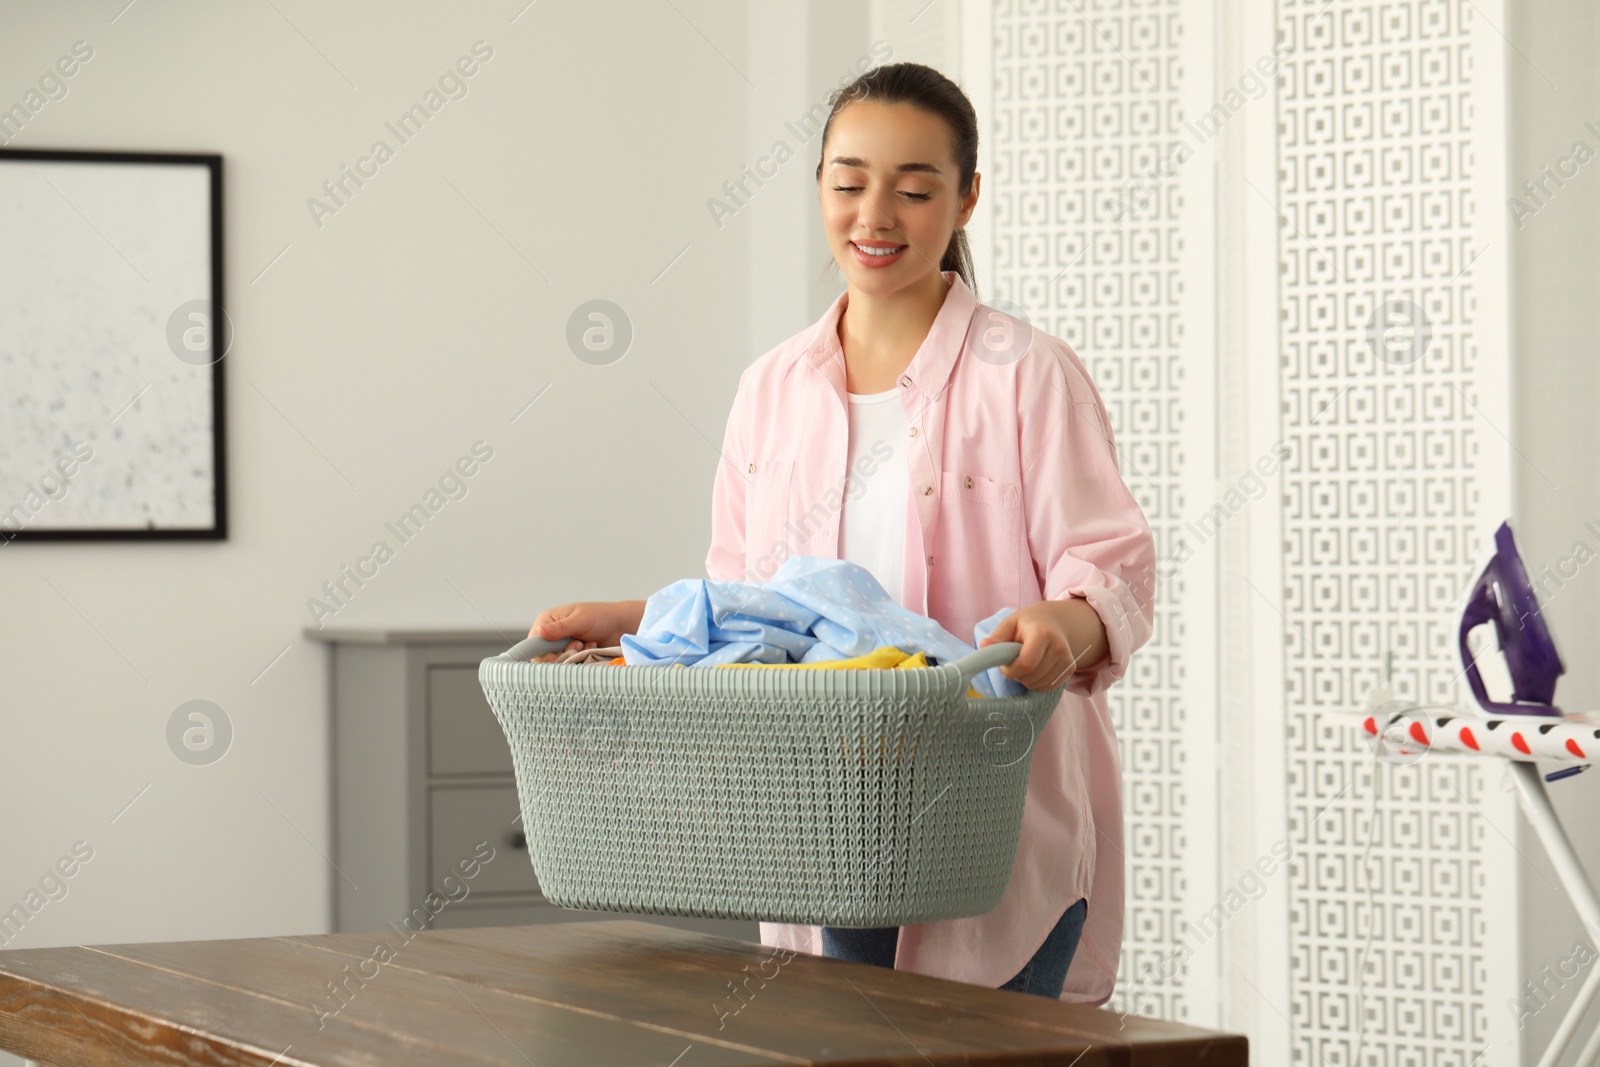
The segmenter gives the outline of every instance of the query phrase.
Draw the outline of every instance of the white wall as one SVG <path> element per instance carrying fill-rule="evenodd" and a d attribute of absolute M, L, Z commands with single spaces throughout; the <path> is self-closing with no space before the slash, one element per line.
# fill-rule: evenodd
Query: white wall
<path fill-rule="evenodd" d="M 1562 0 L 1534 5 L 1512 5 L 1507 34 L 1508 91 L 1511 104 L 1510 153 L 1504 162 L 1512 204 L 1505 205 L 1511 222 L 1513 341 L 1519 369 L 1514 397 L 1515 440 L 1526 461 L 1517 499 L 1519 547 L 1541 592 L 1543 606 L 1566 668 L 1555 699 L 1569 713 L 1600 709 L 1600 664 L 1591 651 L 1600 636 L 1600 574 L 1572 559 L 1578 542 L 1600 551 L 1600 539 L 1585 523 L 1600 527 L 1598 446 L 1593 409 L 1600 395 L 1595 363 L 1600 294 L 1600 162 L 1590 160 L 1559 186 L 1548 180 L 1536 200 L 1520 187 L 1546 179 L 1581 140 L 1600 153 L 1600 81 L 1594 68 L 1600 51 L 1600 18 L 1589 0 Z M 1521 980 L 1540 983 L 1570 960 L 1586 936 L 1536 835 L 1519 815 L 1524 864 L 1518 867 L 1522 933 Z M 1600 778 L 1586 774 L 1547 785 L 1550 798 L 1591 874 L 1600 873 L 1600 833 L 1592 817 L 1600 798 Z M 1561 989 L 1549 985 L 1551 1002 L 1528 1019 L 1521 1034 L 1524 1062 L 1536 1063 L 1593 964 Z M 1589 1011 L 1586 1025 L 1595 1027 L 1600 1012 Z"/>
<path fill-rule="evenodd" d="M 883 37 L 869 39 L 866 7 L 857 0 L 790 0 L 778 4 L 752 1 L 749 7 L 751 66 L 761 72 L 760 88 L 753 94 L 748 117 L 747 175 L 729 175 L 728 180 L 748 179 L 720 200 L 737 214 L 720 216 L 723 227 L 737 235 L 742 226 L 748 249 L 751 352 L 762 353 L 816 321 L 844 288 L 821 227 L 816 175 L 821 149 L 821 129 L 833 92 L 871 66 L 903 59 Z"/>
<path fill-rule="evenodd" d="M 0 549 L 0 718 L 0 908 L 9 909 L 80 838 L 95 850 L 62 899 L 43 908 L 7 947 L 316 933 L 329 926 L 326 649 L 300 636 L 313 597 L 481 438 L 495 454 L 454 501 L 335 617 L 336 624 L 497 626 L 517 638 L 542 608 L 571 599 L 644 597 L 674 579 L 704 575 L 713 469 L 738 373 L 752 358 L 746 243 L 752 222 L 784 206 L 774 194 L 718 230 L 705 202 L 749 160 L 747 117 L 771 84 L 750 57 L 749 20 L 741 0 L 583 3 L 393 3 L 217 5 L 171 0 L 12 4 L 0 11 L 0 108 L 17 101 L 75 40 L 89 41 L 95 54 L 13 140 L 12 147 L 216 152 L 224 156 L 227 305 L 237 336 L 226 366 L 230 539 L 210 544 L 12 544 Z M 305 205 L 480 38 L 495 51 L 468 84 L 319 230 Z M 623 306 L 636 331 L 630 352 L 611 367 L 580 363 L 565 344 L 566 320 L 577 304 L 600 296 Z M 230 752 L 207 768 L 181 764 L 163 738 L 169 713 L 194 697 L 220 704 L 236 729 Z"/>

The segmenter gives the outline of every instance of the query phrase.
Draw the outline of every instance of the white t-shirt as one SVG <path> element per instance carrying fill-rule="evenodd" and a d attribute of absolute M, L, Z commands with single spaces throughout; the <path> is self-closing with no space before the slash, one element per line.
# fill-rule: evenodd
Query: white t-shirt
<path fill-rule="evenodd" d="M 900 602 L 909 488 L 908 464 L 905 451 L 910 427 L 896 388 L 873 394 L 848 393 L 849 407 L 848 469 L 841 518 L 841 558 L 868 569 L 895 601 Z"/>

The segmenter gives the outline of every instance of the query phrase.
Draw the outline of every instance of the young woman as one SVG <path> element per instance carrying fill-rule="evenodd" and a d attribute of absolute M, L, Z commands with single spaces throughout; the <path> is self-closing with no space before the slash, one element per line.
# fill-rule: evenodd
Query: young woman
<path fill-rule="evenodd" d="M 1015 742 L 1035 746 L 1016 859 L 1002 901 L 992 912 L 970 918 L 879 929 L 822 928 L 762 922 L 762 941 L 770 945 L 1096 1005 L 1110 998 L 1121 951 L 1124 869 L 1119 755 L 1105 694 L 1152 631 L 1155 558 L 1150 528 L 1120 475 L 1104 406 L 1079 359 L 1065 343 L 977 302 L 964 228 L 979 199 L 974 108 L 956 85 L 927 66 L 903 63 L 870 70 L 838 94 L 823 132 L 817 182 L 824 230 L 847 289 L 818 323 L 758 359 L 741 374 L 714 485 L 709 578 L 765 582 L 791 554 L 850 559 L 868 569 L 898 601 L 961 636 L 1002 607 L 1015 608 L 984 642 L 1019 641 L 1022 651 L 1003 672 L 1033 690 L 1066 684 L 1059 705 L 1038 737 Z M 567 648 L 613 645 L 640 625 L 645 601 L 566 604 L 541 613 L 529 635 L 570 639 Z"/>

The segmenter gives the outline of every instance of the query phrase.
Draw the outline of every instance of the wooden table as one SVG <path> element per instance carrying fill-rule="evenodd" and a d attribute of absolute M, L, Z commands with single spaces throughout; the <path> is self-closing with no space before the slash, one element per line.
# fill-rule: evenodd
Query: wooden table
<path fill-rule="evenodd" d="M 53 1065 L 278 1065 L 510 1064 L 561 1067 L 817 1064 L 1223 1065 L 1247 1064 L 1246 1038 L 943 980 L 800 954 L 785 957 L 768 947 L 638 922 L 611 921 L 420 932 L 409 937 L 390 932 L 0 951 L 0 1048 Z"/>

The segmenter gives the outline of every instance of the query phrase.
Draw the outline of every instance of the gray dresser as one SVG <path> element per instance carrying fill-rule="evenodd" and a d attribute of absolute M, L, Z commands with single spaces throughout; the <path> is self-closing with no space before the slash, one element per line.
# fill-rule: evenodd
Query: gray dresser
<path fill-rule="evenodd" d="M 335 932 L 374 930 L 403 924 L 438 928 L 631 918 L 757 942 L 757 922 L 564 909 L 542 898 L 527 849 L 508 745 L 478 683 L 479 661 L 505 651 L 527 632 L 508 630 L 509 638 L 493 630 L 306 628 L 305 636 L 330 645 L 332 828 Z M 494 848 L 493 859 L 473 865 L 488 852 L 479 848 L 485 840 Z"/>

